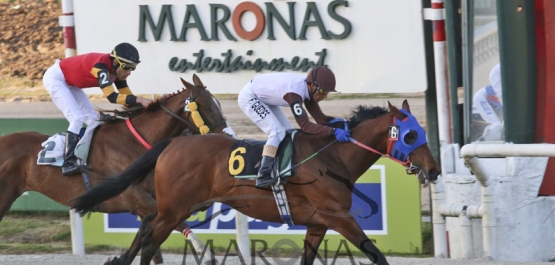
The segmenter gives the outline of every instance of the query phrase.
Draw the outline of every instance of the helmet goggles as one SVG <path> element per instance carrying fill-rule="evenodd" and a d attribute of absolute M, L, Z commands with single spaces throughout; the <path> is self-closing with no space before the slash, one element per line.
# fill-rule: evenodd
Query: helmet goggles
<path fill-rule="evenodd" d="M 122 69 L 127 71 L 129 70 L 133 71 L 136 69 L 137 65 L 138 64 L 126 62 L 121 62 L 124 61 L 128 61 L 123 58 L 119 58 L 116 53 L 115 48 L 112 52 L 112 56 L 114 57 L 119 64 Z"/>

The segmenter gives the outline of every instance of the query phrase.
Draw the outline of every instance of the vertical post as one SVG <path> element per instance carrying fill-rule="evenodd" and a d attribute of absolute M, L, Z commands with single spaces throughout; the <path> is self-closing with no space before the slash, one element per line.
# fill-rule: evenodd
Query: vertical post
<path fill-rule="evenodd" d="M 238 211 L 236 213 L 236 225 L 237 231 L 236 233 L 238 245 L 239 250 L 245 262 L 249 265 L 251 258 L 250 243 L 248 227 L 248 217 Z"/>
<path fill-rule="evenodd" d="M 62 14 L 59 18 L 59 23 L 63 28 L 64 32 L 65 56 L 66 57 L 76 56 L 76 46 L 74 25 L 73 8 L 73 0 L 62 0 Z M 74 210 L 70 210 L 69 213 L 70 217 L 71 231 L 72 253 L 78 255 L 85 255 L 84 238 L 83 227 L 82 222 L 82 218 Z"/>
<path fill-rule="evenodd" d="M 472 83 L 473 79 L 473 64 L 474 22 L 474 0 L 462 0 L 461 10 L 462 8 L 462 34 L 463 72 L 464 102 L 463 108 L 464 140 L 464 144 L 470 143 L 471 135 L 471 125 L 473 85 Z"/>
<path fill-rule="evenodd" d="M 70 217 L 71 231 L 72 253 L 76 255 L 84 255 L 85 253 L 84 238 L 83 230 L 82 219 L 79 214 L 77 214 L 73 209 L 69 211 Z"/>
<path fill-rule="evenodd" d="M 536 37 L 534 1 L 524 0 L 497 0 L 497 6 L 500 47 L 501 73 L 504 106 L 503 111 L 504 117 L 511 117 L 505 120 L 505 133 L 507 142 L 520 143 L 534 143 L 536 110 L 537 70 L 536 59 Z"/>
<path fill-rule="evenodd" d="M 74 23 L 73 0 L 62 0 L 62 16 L 59 17 L 59 24 L 63 27 L 64 35 L 65 53 L 65 57 L 70 57 L 76 55 L 76 44 Z"/>
<path fill-rule="evenodd" d="M 439 137 L 440 147 L 447 145 L 452 143 L 451 116 L 451 112 L 449 96 L 449 89 L 447 85 L 447 70 L 446 47 L 445 21 L 443 16 L 444 10 L 444 0 L 432 0 L 432 10 L 436 15 L 432 18 L 433 28 L 434 52 L 434 57 L 436 85 L 438 116 Z"/>
<path fill-rule="evenodd" d="M 453 143 L 464 144 L 463 129 L 461 104 L 459 104 L 458 91 L 460 86 L 462 88 L 462 53 L 461 12 L 459 12 L 461 7 L 461 0 L 445 1 L 445 15 L 446 37 L 446 44 L 447 46 L 449 77 L 448 76 L 450 91 L 450 102 L 453 113 L 451 114 L 453 131 Z"/>
<path fill-rule="evenodd" d="M 551 103 L 555 101 L 555 75 L 551 74 L 555 72 L 555 27 L 551 26 L 555 24 L 555 1 L 547 0 L 535 0 L 536 18 L 536 40 L 537 76 L 536 115 L 535 138 L 535 143 L 555 143 L 555 134 L 551 133 L 555 130 L 555 105 Z M 545 195 L 555 195 L 555 157 L 550 157 L 541 187 L 538 194 Z"/>
<path fill-rule="evenodd" d="M 449 95 L 449 89 L 447 85 L 446 39 L 444 13 L 444 0 L 431 0 L 431 7 L 430 20 L 432 20 L 433 30 L 434 63 L 435 67 L 435 81 L 438 124 L 438 134 L 440 149 L 452 143 L 451 114 Z M 434 237 L 434 255 L 437 257 L 447 257 L 446 231 L 445 226 L 445 219 L 438 211 L 440 205 L 443 198 L 443 185 L 441 176 L 435 184 L 431 184 L 432 202 L 432 213 Z"/>

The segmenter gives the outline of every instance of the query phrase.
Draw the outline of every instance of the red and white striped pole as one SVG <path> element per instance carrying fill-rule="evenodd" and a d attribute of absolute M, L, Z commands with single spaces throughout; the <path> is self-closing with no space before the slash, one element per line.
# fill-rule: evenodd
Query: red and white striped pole
<path fill-rule="evenodd" d="M 437 99 L 439 135 L 440 147 L 452 143 L 451 112 L 449 94 L 448 79 L 446 47 L 446 38 L 444 14 L 444 0 L 432 0 L 431 5 L 431 18 L 433 26 L 433 36 L 434 54 L 435 74 Z"/>
<path fill-rule="evenodd" d="M 70 57 L 76 55 L 76 41 L 74 23 L 73 0 L 62 0 L 62 16 L 59 17 L 59 24 L 63 27 L 65 50 L 65 57 Z"/>
<path fill-rule="evenodd" d="M 444 4 L 444 0 L 431 0 L 431 9 L 424 9 L 425 14 L 424 19 L 432 21 L 433 27 L 433 38 L 434 54 L 435 74 L 436 94 L 438 122 L 438 132 L 440 147 L 441 148 L 452 143 L 451 114 L 448 83 L 448 78 L 446 48 L 446 41 Z M 445 198 L 442 178 L 440 176 L 435 184 L 431 185 L 433 234 L 434 242 L 434 257 L 448 258 L 446 223 L 445 217 L 438 211 Z"/>
<path fill-rule="evenodd" d="M 62 14 L 59 18 L 59 25 L 63 27 L 65 50 L 65 58 L 77 55 L 76 54 L 76 46 L 74 25 L 73 6 L 73 0 L 62 0 Z M 75 212 L 75 210 L 71 209 L 69 214 L 70 216 L 71 233 L 72 249 L 72 253 L 78 255 L 85 255 L 84 237 L 84 233 L 82 219 L 80 215 Z"/>

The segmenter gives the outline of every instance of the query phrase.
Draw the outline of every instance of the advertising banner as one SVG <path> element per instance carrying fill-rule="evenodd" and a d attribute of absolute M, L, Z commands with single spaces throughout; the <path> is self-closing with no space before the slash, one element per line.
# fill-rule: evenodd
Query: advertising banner
<path fill-rule="evenodd" d="M 154 94 L 174 92 L 181 88 L 180 77 L 190 82 L 194 73 L 198 74 L 213 94 L 235 94 L 257 74 L 282 71 L 299 73 L 305 75 L 313 66 L 326 65 L 335 72 L 337 80 L 337 90 L 342 93 L 403 93 L 422 92 L 427 88 L 426 78 L 421 1 L 408 0 L 386 1 L 365 1 L 323 0 L 311 1 L 255 0 L 251 1 L 229 0 L 217 2 L 201 0 L 177 0 L 155 1 L 143 0 L 73 0 L 74 6 L 77 54 L 93 52 L 109 53 L 118 43 L 129 42 L 139 49 L 141 63 L 127 80 L 133 93 Z M 89 89 L 88 93 L 100 93 L 100 90 Z"/>

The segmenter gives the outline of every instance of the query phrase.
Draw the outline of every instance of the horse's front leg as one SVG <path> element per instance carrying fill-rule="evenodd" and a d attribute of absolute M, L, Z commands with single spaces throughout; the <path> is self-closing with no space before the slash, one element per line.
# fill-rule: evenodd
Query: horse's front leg
<path fill-rule="evenodd" d="M 354 245 L 362 251 L 368 258 L 376 264 L 381 265 L 387 265 L 389 264 L 383 254 L 372 242 L 366 235 L 356 221 L 352 216 L 326 216 L 326 224 L 332 229 L 338 232 Z"/>
<path fill-rule="evenodd" d="M 301 264 L 306 265 L 312 265 L 314 262 L 317 255 L 319 246 L 321 243 L 328 229 L 328 227 L 321 225 L 308 225 L 306 235 L 304 243 L 304 250 L 303 255 L 301 260 Z"/>
<path fill-rule="evenodd" d="M 145 227 L 144 222 L 144 218 L 141 218 L 143 221 L 140 228 L 137 232 L 129 249 L 122 255 L 114 258 L 105 263 L 107 265 L 129 265 L 131 264 L 141 248 L 141 240 L 142 242 L 141 232 Z M 162 255 L 161 257 L 161 252 L 158 248 L 158 251 L 152 259 L 155 264 L 163 264 Z M 159 260 L 155 260 L 158 253 L 159 255 Z"/>

